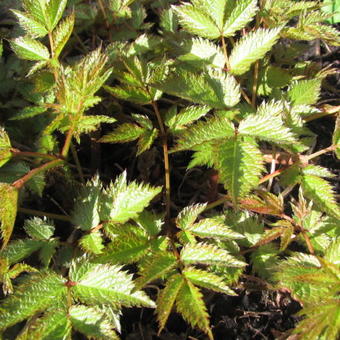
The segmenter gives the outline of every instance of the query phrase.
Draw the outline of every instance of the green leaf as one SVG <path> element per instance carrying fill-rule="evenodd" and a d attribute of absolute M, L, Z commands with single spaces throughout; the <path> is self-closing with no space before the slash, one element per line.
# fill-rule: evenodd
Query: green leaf
<path fill-rule="evenodd" d="M 36 38 L 43 37 L 48 34 L 48 30 L 46 29 L 44 25 L 37 21 L 28 14 L 15 10 L 11 10 L 19 21 L 20 26 L 33 38 Z"/>
<path fill-rule="evenodd" d="M 54 54 L 55 58 L 58 58 L 60 54 L 70 37 L 72 33 L 74 26 L 75 21 L 75 17 L 74 13 L 70 14 L 66 19 L 59 23 L 59 24 L 56 29 L 52 32 L 52 36 L 54 44 Z"/>
<path fill-rule="evenodd" d="M 276 90 L 286 86 L 291 82 L 292 76 L 287 70 L 273 65 L 269 65 L 266 67 L 261 68 L 259 73 L 258 80 L 258 87 L 257 94 L 261 96 L 267 96 L 275 93 Z"/>
<path fill-rule="evenodd" d="M 327 247 L 324 258 L 328 261 L 335 264 L 335 265 L 339 265 L 340 263 L 340 237 L 336 238 L 338 239 L 333 240 L 329 246 Z"/>
<path fill-rule="evenodd" d="M 143 230 L 139 230 L 137 227 L 133 226 L 130 229 L 128 225 L 126 225 L 120 230 L 112 230 L 114 235 L 116 231 L 116 234 L 112 242 L 108 244 L 105 250 L 101 256 L 97 258 L 96 262 L 105 263 L 109 262 L 112 263 L 122 263 L 126 264 L 136 262 L 144 256 L 146 255 L 151 246 L 152 242 L 145 234 Z M 157 241 L 161 241 L 161 237 Z"/>
<path fill-rule="evenodd" d="M 56 251 L 56 249 L 60 244 L 58 239 L 52 239 L 47 242 L 44 242 L 39 252 L 39 258 L 42 264 L 46 267 L 48 267 Z"/>
<path fill-rule="evenodd" d="M 237 75 L 240 75 L 248 71 L 253 63 L 263 57 L 269 51 L 279 38 L 279 34 L 281 30 L 281 27 L 271 29 L 264 29 L 260 28 L 253 32 L 249 33 L 238 41 L 232 51 L 229 59 L 230 67 L 230 72 Z"/>
<path fill-rule="evenodd" d="M 89 230 L 95 227 L 100 224 L 99 209 L 101 191 L 99 179 L 98 177 L 94 177 L 94 179 L 81 188 L 80 194 L 77 198 L 72 214 L 72 223 L 80 228 L 85 231 Z"/>
<path fill-rule="evenodd" d="M 336 121 L 334 130 L 332 138 L 332 141 L 333 143 L 336 147 L 335 153 L 338 159 L 340 159 L 340 115 L 338 115 Z"/>
<path fill-rule="evenodd" d="M 159 324 L 159 330 L 158 334 L 160 334 L 166 323 L 177 298 L 177 296 L 185 281 L 183 276 L 180 274 L 174 274 L 168 279 L 164 288 L 159 294 L 157 300 L 156 306 L 157 317 Z"/>
<path fill-rule="evenodd" d="M 138 104 L 147 104 L 151 103 L 153 99 L 150 95 L 145 89 L 127 85 L 122 85 L 114 87 L 106 86 L 103 87 L 107 92 L 120 99 L 134 102 Z"/>
<path fill-rule="evenodd" d="M 316 104 L 319 98 L 321 89 L 321 79 L 317 79 L 301 80 L 296 82 L 292 84 L 291 88 L 289 89 L 288 94 L 289 98 L 294 105 L 309 105 Z"/>
<path fill-rule="evenodd" d="M 206 115 L 210 110 L 210 108 L 206 106 L 188 106 L 180 111 L 177 115 L 176 110 L 174 111 L 169 110 L 165 118 L 164 122 L 173 132 L 184 129 L 186 125 L 189 125 L 195 121 Z"/>
<path fill-rule="evenodd" d="M 306 317 L 298 323 L 296 327 L 293 331 L 293 333 L 298 334 L 299 337 L 304 340 L 317 340 L 322 339 L 333 340 L 337 340 L 340 330 L 340 315 L 339 306 L 340 300 L 336 297 L 330 299 L 326 298 L 322 300 L 322 306 L 320 303 L 316 303 L 302 309 L 299 313 L 299 315 L 303 315 Z"/>
<path fill-rule="evenodd" d="M 49 27 L 49 23 L 48 16 L 46 12 L 46 5 L 47 1 L 43 0 L 24 0 L 22 1 L 24 9 L 35 19 L 35 20 L 39 22 L 43 25 L 48 29 Z"/>
<path fill-rule="evenodd" d="M 129 219 L 134 218 L 140 213 L 161 190 L 161 187 L 152 187 L 147 184 L 139 184 L 136 182 L 131 182 L 127 185 L 126 172 L 124 172 L 116 179 L 115 183 L 111 184 L 110 187 L 105 190 L 105 198 L 102 212 L 103 216 L 102 220 L 110 220 L 117 223 L 126 223 Z"/>
<path fill-rule="evenodd" d="M 210 272 L 190 267 L 183 271 L 184 276 L 191 282 L 196 285 L 213 291 L 230 295 L 238 295 L 224 283 L 222 278 Z"/>
<path fill-rule="evenodd" d="M 220 147 L 218 154 L 219 163 L 218 167 L 220 171 L 221 180 L 225 185 L 234 203 L 237 204 L 237 201 L 242 197 L 248 194 L 251 189 L 257 186 L 263 167 L 262 154 L 258 148 L 256 142 L 250 139 L 232 138 L 223 143 Z"/>
<path fill-rule="evenodd" d="M 76 129 L 76 134 L 79 135 L 83 133 L 89 134 L 91 132 L 98 130 L 100 124 L 105 123 L 113 123 L 117 120 L 116 119 L 103 115 L 88 115 L 81 117 L 81 118 L 78 122 Z"/>
<path fill-rule="evenodd" d="M 39 271 L 37 269 L 26 264 L 22 263 L 17 263 L 8 271 L 8 275 L 11 279 L 15 279 L 16 278 L 23 272 L 31 272 L 31 273 Z"/>
<path fill-rule="evenodd" d="M 180 229 L 185 230 L 189 229 L 194 223 L 195 221 L 201 213 L 205 210 L 206 206 L 206 204 L 195 204 L 197 205 L 192 205 L 184 208 L 178 215 L 176 219 L 176 224 Z"/>
<path fill-rule="evenodd" d="M 215 146 L 213 142 L 207 142 L 191 147 L 194 152 L 192 159 L 188 165 L 187 168 L 188 170 L 197 166 L 201 166 L 214 167 L 215 163 L 216 150 L 218 149 L 217 145 L 216 144 Z"/>
<path fill-rule="evenodd" d="M 51 32 L 56 26 L 60 20 L 62 16 L 66 6 L 67 2 L 67 0 L 50 0 L 47 2 L 46 9 L 46 14 L 48 15 L 49 21 L 49 31 Z"/>
<path fill-rule="evenodd" d="M 5 296 L 13 293 L 13 289 L 12 280 L 16 278 L 23 272 L 37 272 L 37 269 L 23 263 L 19 263 L 15 264 L 12 268 L 9 268 L 9 264 L 8 259 L 2 258 L 0 258 L 0 280 L 2 283 L 2 289 Z"/>
<path fill-rule="evenodd" d="M 119 340 L 119 338 L 115 331 L 113 330 L 114 326 L 102 311 L 99 309 L 82 305 L 77 305 L 71 307 L 69 311 L 70 320 L 74 328 L 86 336 L 91 338 L 100 339 Z"/>
<path fill-rule="evenodd" d="M 263 223 L 261 223 L 259 219 L 254 216 L 250 216 L 248 212 L 244 211 L 242 212 L 234 213 L 230 213 L 226 215 L 225 223 L 231 226 L 234 231 L 244 236 L 244 238 L 238 240 L 238 244 L 244 247 L 250 247 L 255 245 L 261 238 L 264 232 L 264 227 Z"/>
<path fill-rule="evenodd" d="M 160 16 L 160 25 L 162 29 L 166 32 L 170 32 L 174 33 L 177 31 L 178 27 L 178 20 L 176 15 L 175 14 L 173 9 L 171 8 L 163 10 Z"/>
<path fill-rule="evenodd" d="M 97 230 L 97 231 L 91 233 L 84 236 L 80 238 L 79 243 L 80 247 L 86 252 L 96 254 L 101 254 L 104 247 L 103 242 L 103 238 L 101 232 Z"/>
<path fill-rule="evenodd" d="M 67 310 L 54 309 L 53 312 L 47 312 L 41 317 L 35 320 L 31 320 L 26 331 L 26 335 L 25 340 L 47 339 L 60 340 L 64 340 L 69 338 L 71 334 L 71 330 L 72 326 L 67 314 Z M 19 340 L 19 338 L 16 339 Z"/>
<path fill-rule="evenodd" d="M 340 22 L 340 4 L 339 0 L 325 0 L 322 5 L 321 10 L 326 13 L 332 14 L 332 17 L 331 17 L 326 21 L 332 24 L 336 24 Z"/>
<path fill-rule="evenodd" d="M 27 60 L 37 61 L 44 60 L 49 60 L 50 56 L 48 49 L 44 45 L 38 41 L 28 37 L 20 37 L 10 41 L 10 44 L 14 52 L 17 54 L 19 58 Z"/>
<path fill-rule="evenodd" d="M 108 304 L 117 307 L 122 305 L 127 307 L 136 306 L 142 306 L 154 308 L 155 306 L 154 302 L 142 291 L 133 291 L 135 287 L 130 274 L 121 270 L 121 267 L 115 266 L 90 263 L 86 258 L 85 262 L 71 266 L 70 277 L 72 281 L 77 283 L 73 288 L 74 296 L 82 302 L 89 304 Z"/>
<path fill-rule="evenodd" d="M 336 176 L 326 168 L 316 165 L 309 164 L 303 168 L 303 174 L 306 175 L 312 175 L 322 177 L 330 178 L 334 178 Z"/>
<path fill-rule="evenodd" d="M 181 260 L 186 264 L 191 264 L 193 263 L 209 265 L 217 265 L 233 267 L 242 267 L 246 265 L 244 262 L 240 261 L 233 256 L 229 254 L 226 250 L 219 248 L 211 244 L 205 243 L 198 243 L 194 244 L 187 244 L 181 251 Z"/>
<path fill-rule="evenodd" d="M 249 136 L 265 141 L 277 143 L 279 144 L 284 143 L 297 143 L 295 136 L 289 128 L 285 126 L 280 116 L 271 114 L 252 114 L 254 115 L 249 115 L 241 122 L 239 126 L 238 131 L 240 135 Z"/>
<path fill-rule="evenodd" d="M 67 290 L 64 279 L 53 273 L 49 273 L 47 274 L 32 274 L 30 278 L 17 288 L 14 293 L 4 300 L 3 301 L 0 307 L 0 329 L 5 329 L 33 315 L 37 312 L 41 311 L 54 304 L 59 300 L 66 296 Z"/>
<path fill-rule="evenodd" d="M 1 251 L 0 253 L 1 257 L 4 257 L 8 260 L 9 264 L 13 264 L 18 262 L 24 259 L 29 256 L 34 252 L 38 250 L 42 247 L 44 243 L 42 241 L 27 239 L 23 239 L 19 240 L 16 240 L 9 243 L 6 248 Z"/>
<path fill-rule="evenodd" d="M 279 265 L 275 267 L 275 279 L 279 281 L 279 286 L 290 289 L 294 298 L 300 299 L 305 303 L 321 303 L 326 297 L 330 297 L 338 291 L 339 283 L 339 279 L 336 278 L 333 273 L 328 272 L 325 268 L 322 267 L 320 262 L 316 256 L 299 253 L 295 253 L 294 255 L 283 261 Z"/>
<path fill-rule="evenodd" d="M 211 117 L 204 121 L 200 121 L 193 125 L 189 127 L 179 135 L 174 151 L 179 151 L 187 149 L 191 149 L 193 147 L 213 140 L 229 138 L 235 136 L 235 130 L 232 122 L 225 118 Z"/>
<path fill-rule="evenodd" d="M 138 226 L 142 228 L 146 231 L 148 235 L 155 236 L 159 234 L 162 228 L 163 223 L 160 217 L 146 210 L 144 210 L 135 218 L 134 219 Z"/>
<path fill-rule="evenodd" d="M 194 39 L 184 41 L 183 45 L 180 46 L 179 50 L 181 54 L 177 59 L 187 63 L 198 69 L 204 66 L 211 66 L 219 68 L 223 68 L 225 64 L 225 58 L 223 53 L 220 47 L 213 43 L 208 40 L 200 38 L 192 38 Z"/>
<path fill-rule="evenodd" d="M 256 0 L 238 0 L 236 4 L 225 23 L 223 27 L 223 36 L 228 37 L 232 36 L 237 31 L 243 28 L 252 20 L 256 13 L 258 9 Z"/>
<path fill-rule="evenodd" d="M 185 281 L 179 290 L 176 301 L 176 309 L 184 318 L 188 322 L 194 327 L 198 326 L 197 327 L 206 333 L 211 340 L 214 338 L 212 334 L 209 323 L 209 315 L 203 300 L 203 296 L 199 289 L 193 285 L 190 281 Z"/>
<path fill-rule="evenodd" d="M 1 167 L 9 161 L 12 155 L 11 149 L 11 145 L 9 137 L 4 128 L 0 127 L 0 167 Z"/>
<path fill-rule="evenodd" d="M 272 244 L 267 244 L 257 248 L 251 255 L 252 271 L 258 273 L 262 278 L 266 279 L 270 278 L 274 270 L 277 265 L 277 259 L 278 249 Z"/>
<path fill-rule="evenodd" d="M 129 123 L 124 123 L 120 125 L 110 133 L 104 136 L 99 139 L 99 142 L 104 143 L 124 143 L 132 141 L 137 139 L 143 134 L 144 130 L 143 128 L 135 124 Z"/>
<path fill-rule="evenodd" d="M 221 36 L 221 33 L 219 29 L 216 25 L 213 19 L 200 7 L 200 3 L 204 1 L 197 0 L 193 0 L 193 4 L 185 3 L 180 6 L 172 6 L 179 18 L 179 21 L 183 28 L 189 32 L 200 36 L 206 38 L 211 39 L 215 39 Z"/>
<path fill-rule="evenodd" d="M 236 105 L 240 99 L 240 88 L 235 79 L 235 78 L 226 73 L 221 70 L 211 70 L 205 71 L 199 74 L 187 71 L 178 67 L 176 71 L 171 73 L 165 80 L 153 84 L 151 85 L 165 92 L 188 100 L 192 102 L 209 106 L 213 108 L 217 108 L 224 109 Z"/>
<path fill-rule="evenodd" d="M 9 120 L 20 120 L 28 118 L 34 117 L 41 114 L 46 112 L 47 110 L 47 108 L 42 106 L 28 106 L 17 112 L 16 114 L 9 118 Z"/>
<path fill-rule="evenodd" d="M 155 139 L 157 138 L 158 134 L 158 129 L 154 129 L 150 130 L 144 130 L 144 133 L 139 137 L 137 145 L 137 152 L 136 154 L 137 156 L 146 151 L 151 147 Z"/>
<path fill-rule="evenodd" d="M 143 264 L 141 269 L 139 273 L 141 276 L 135 282 L 137 290 L 143 287 L 148 283 L 152 281 L 162 277 L 177 265 L 177 261 L 175 257 L 170 253 L 154 253 L 151 259 L 147 259 Z"/>
<path fill-rule="evenodd" d="M 202 238 L 215 238 L 240 239 L 244 237 L 244 236 L 240 234 L 235 232 L 223 223 L 217 219 L 211 218 L 205 218 L 187 228 L 193 234 Z"/>
<path fill-rule="evenodd" d="M 24 228 L 26 232 L 32 239 L 41 240 L 48 240 L 53 236 L 55 229 L 54 225 L 50 222 L 37 217 L 33 217 L 35 218 L 25 220 L 24 227 Z"/>
<path fill-rule="evenodd" d="M 0 183 L 0 230 L 3 243 L 2 245 L 2 249 L 5 248 L 11 237 L 11 236 L 16 218 L 17 210 L 18 192 L 17 188 L 14 187 L 9 184 L 5 183 Z"/>
<path fill-rule="evenodd" d="M 301 178 L 301 185 L 304 191 L 305 196 L 313 201 L 320 210 L 326 212 L 332 216 L 336 218 L 340 218 L 340 211 L 339 207 L 336 202 L 333 190 L 330 184 L 325 180 L 319 177 L 312 175 L 302 175 Z"/>

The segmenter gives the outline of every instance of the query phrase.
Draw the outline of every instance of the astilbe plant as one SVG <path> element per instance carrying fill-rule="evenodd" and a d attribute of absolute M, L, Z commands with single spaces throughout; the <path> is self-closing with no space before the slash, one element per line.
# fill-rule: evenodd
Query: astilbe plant
<path fill-rule="evenodd" d="M 19 324 L 14 339 L 70 339 L 75 331 L 95 339 L 119 339 L 121 308 L 134 306 L 155 308 L 161 333 L 171 312 L 176 311 L 193 327 L 197 327 L 213 340 L 208 311 L 203 298 L 205 290 L 231 295 L 237 294 L 233 288 L 248 266 L 257 275 L 277 288 L 286 288 L 303 306 L 302 319 L 293 331 L 302 339 L 336 339 L 340 330 L 339 297 L 340 278 L 339 209 L 331 185 L 326 179 L 334 174 L 314 162 L 317 157 L 328 152 L 339 154 L 339 118 L 337 118 L 331 146 L 311 153 L 316 137 L 306 123 L 337 112 L 336 106 L 318 105 L 323 80 L 335 70 L 320 68 L 315 62 L 295 61 L 304 48 L 298 40 L 312 41 L 319 38 L 326 44 L 340 46 L 337 30 L 323 22 L 328 18 L 317 1 L 257 0 L 195 0 L 170 5 L 174 1 L 99 0 L 91 7 L 81 1 L 53 0 L 22 0 L 22 8 L 12 11 L 25 34 L 8 40 L 18 58 L 35 63 L 24 67 L 29 84 L 23 107 L 12 111 L 0 131 L 0 212 L 2 243 L 0 255 L 0 275 L 4 297 L 0 307 L 0 330 Z M 163 150 L 164 187 L 128 181 L 126 171 L 105 186 L 97 176 L 86 183 L 73 143 L 81 143 L 81 136 L 95 132 L 102 123 L 115 123 L 111 131 L 96 139 L 98 143 L 123 143 L 136 141 L 136 158 L 158 144 Z M 188 169 L 200 166 L 212 167 L 226 190 L 216 202 L 191 204 L 172 216 L 171 154 L 191 150 L 192 159 L 187 163 Z M 82 182 L 70 217 L 22 208 L 29 192 L 43 197 L 46 170 L 62 167 L 68 180 L 75 183 L 78 175 Z M 80 58 L 62 58 L 72 35 L 94 24 L 96 15 L 104 20 L 103 33 L 110 42 Z M 22 122 L 29 119 L 40 128 L 30 151 L 13 147 Z M 89 114 L 103 100 L 96 93 L 103 87 L 116 103 L 125 103 L 129 109 L 111 115 Z M 24 221 L 25 238 L 11 239 L 18 211 L 37 215 Z M 65 242 L 59 239 L 53 218 L 72 225 L 72 231 Z M 147 209 L 151 201 L 163 191 L 165 211 L 158 213 Z M 142 290 L 152 282 L 161 288 L 155 301 Z M 154 26 L 145 19 L 148 10 L 158 15 Z M 69 163 L 71 149 L 78 173 L 73 173 Z M 137 277 L 125 268 L 129 264 L 137 264 Z M 278 179 L 276 192 L 263 184 Z M 231 208 L 219 213 L 212 209 L 222 204 Z M 299 252 L 290 252 L 291 241 L 299 244 Z M 289 193 L 299 187 L 298 197 L 290 199 Z M 266 163 L 279 165 L 268 173 Z M 31 254 L 38 254 L 37 260 L 29 261 Z M 249 264 L 244 257 L 251 252 Z M 74 28 L 78 14 L 80 25 Z"/>

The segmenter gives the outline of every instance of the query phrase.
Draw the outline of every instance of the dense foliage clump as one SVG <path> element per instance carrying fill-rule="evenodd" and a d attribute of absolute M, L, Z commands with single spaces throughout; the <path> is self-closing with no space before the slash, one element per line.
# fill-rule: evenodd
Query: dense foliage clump
<path fill-rule="evenodd" d="M 318 1 L 262 0 L 193 0 L 189 2 L 133 0 L 99 0 L 92 2 L 77 0 L 23 0 L 1 5 L 10 9 L 2 26 L 0 103 L 2 111 L 0 133 L 0 216 L 2 243 L 0 254 L 0 277 L 3 292 L 0 307 L 0 327 L 4 339 L 69 339 L 77 332 L 94 339 L 118 339 L 123 308 L 142 307 L 155 308 L 160 334 L 166 327 L 170 314 L 177 311 L 190 326 L 214 338 L 205 296 L 208 291 L 233 296 L 239 293 L 238 283 L 250 274 L 272 289 L 287 289 L 302 306 L 300 321 L 292 331 L 301 339 L 337 339 L 340 328 L 339 300 L 340 266 L 339 206 L 330 180 L 335 176 L 331 170 L 316 163 L 320 156 L 329 152 L 339 158 L 339 107 L 319 102 L 324 86 L 337 71 L 301 57 L 311 41 L 330 51 L 340 44 L 338 32 L 325 21 L 330 18 Z M 184 203 L 177 193 L 184 181 L 177 183 L 176 174 L 179 159 L 182 167 L 210 174 L 210 191 L 203 199 L 193 195 Z M 117 159 L 108 161 L 109 174 L 93 160 L 101 148 L 105 150 L 133 150 L 131 167 L 117 175 Z M 316 150 L 318 132 L 310 128 L 311 122 L 326 117 L 332 118 L 332 141 Z M 156 158 L 162 162 L 153 176 L 148 174 Z M 144 181 L 132 176 L 137 161 Z M 63 204 L 50 197 L 52 192 L 58 196 Z M 59 213 L 44 210 L 58 206 Z M 24 214 L 34 215 L 23 220 Z"/>

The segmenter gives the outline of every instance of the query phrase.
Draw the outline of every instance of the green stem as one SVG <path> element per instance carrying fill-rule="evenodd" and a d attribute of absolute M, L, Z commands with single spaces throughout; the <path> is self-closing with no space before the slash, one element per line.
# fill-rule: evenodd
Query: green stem
<path fill-rule="evenodd" d="M 251 100 L 253 108 L 254 107 L 256 107 L 256 102 L 258 86 L 259 67 L 259 61 L 256 61 L 254 68 L 253 82 L 252 93 L 252 100 Z"/>
<path fill-rule="evenodd" d="M 205 211 L 212 209 L 230 200 L 230 196 L 226 195 L 221 198 L 211 203 L 206 206 Z M 260 178 L 259 184 L 266 182 L 272 178 L 273 178 L 279 175 L 285 170 L 289 167 L 285 167 L 280 169 L 279 169 L 272 173 L 265 176 L 261 179 Z"/>
<path fill-rule="evenodd" d="M 71 149 L 72 155 L 76 164 L 76 166 L 80 179 L 83 185 L 84 184 L 85 184 L 84 176 L 80 162 L 78 157 L 77 152 L 72 142 L 71 145 Z"/>
<path fill-rule="evenodd" d="M 160 129 L 162 141 L 163 153 L 164 164 L 165 174 L 165 194 L 166 212 L 166 216 L 164 220 L 169 221 L 170 217 L 171 197 L 170 171 L 169 154 L 168 149 L 167 136 L 162 119 L 161 115 L 156 102 L 152 100 L 151 104 L 153 108 L 157 118 Z"/>
<path fill-rule="evenodd" d="M 47 218 L 55 219 L 67 222 L 71 222 L 71 217 L 64 215 L 57 214 L 45 212 L 42 211 L 25 208 L 18 208 L 18 212 L 25 214 L 36 216 L 49 217 Z"/>
<path fill-rule="evenodd" d="M 11 152 L 14 157 L 20 157 L 20 156 L 24 157 L 28 157 L 43 158 L 53 160 L 58 159 L 58 156 L 46 154 L 35 152 L 26 151 L 22 151 L 13 148 L 12 150 L 11 148 Z"/>
<path fill-rule="evenodd" d="M 227 67 L 228 72 L 230 70 L 229 57 L 228 59 L 227 49 L 224 37 L 222 36 L 221 35 L 221 40 L 223 52 L 225 60 L 225 62 L 227 66 Z"/>
<path fill-rule="evenodd" d="M 50 48 L 52 60 L 54 60 L 55 55 L 54 50 L 54 43 L 53 39 L 52 32 L 49 32 L 48 34 L 50 46 Z M 54 77 L 56 82 L 58 81 L 58 73 L 55 67 L 53 66 L 55 65 L 52 65 Z"/>
<path fill-rule="evenodd" d="M 318 151 L 310 155 L 306 156 L 303 157 L 304 161 L 310 161 L 310 160 L 315 158 L 323 154 L 330 152 L 335 151 L 337 147 L 336 145 L 332 145 L 324 149 Z"/>
<path fill-rule="evenodd" d="M 60 165 L 64 162 L 62 159 L 56 159 L 42 165 L 41 166 L 30 171 L 25 175 L 23 177 L 12 183 L 12 186 L 18 189 L 20 189 L 32 178 L 36 175 L 49 169 L 56 167 Z"/>
<path fill-rule="evenodd" d="M 69 151 L 71 144 L 74 131 L 74 126 L 72 126 L 68 131 L 65 141 L 64 145 L 61 152 L 62 157 L 66 158 L 67 155 Z"/>

